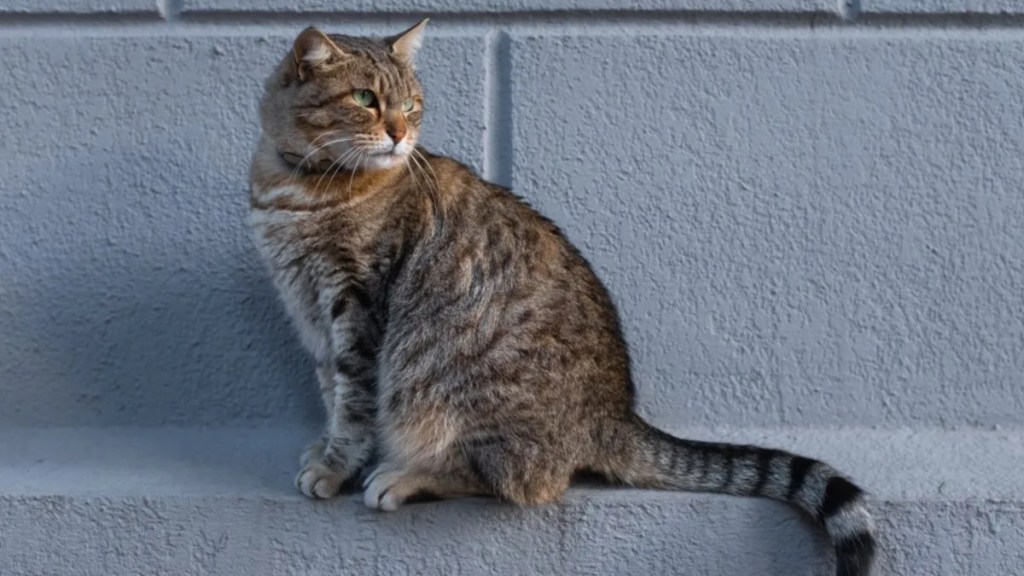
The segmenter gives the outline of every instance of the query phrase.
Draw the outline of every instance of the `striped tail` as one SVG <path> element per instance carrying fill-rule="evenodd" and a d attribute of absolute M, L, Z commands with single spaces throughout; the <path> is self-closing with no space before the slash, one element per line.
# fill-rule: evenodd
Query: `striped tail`
<path fill-rule="evenodd" d="M 778 450 L 753 446 L 693 441 L 676 438 L 651 426 L 636 416 L 602 431 L 604 454 L 593 468 L 606 474 L 612 479 L 630 486 L 720 493 L 771 498 L 792 504 L 821 523 L 830 537 L 835 549 L 838 576 L 869 576 L 876 551 L 872 520 L 865 506 L 863 491 L 832 468 L 822 462 Z"/>

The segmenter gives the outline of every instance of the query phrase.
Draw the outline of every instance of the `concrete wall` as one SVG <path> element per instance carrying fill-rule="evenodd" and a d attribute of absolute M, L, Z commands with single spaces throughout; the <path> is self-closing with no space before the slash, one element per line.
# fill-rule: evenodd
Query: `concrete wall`
<path fill-rule="evenodd" d="M 0 7 L 0 280 L 0 424 L 27 426 L 255 424 L 308 421 L 318 415 L 310 368 L 256 259 L 245 229 L 247 160 L 257 131 L 255 107 L 262 80 L 299 30 L 310 22 L 334 32 L 386 34 L 432 14 L 421 66 L 427 94 L 427 144 L 514 188 L 562 225 L 607 281 L 619 304 L 634 352 L 644 412 L 661 423 L 774 427 L 1024 425 L 1024 54 L 1024 3 L 1013 0 L 644 0 L 376 0 L 332 1 L 234 0 L 5 0 Z"/>
<path fill-rule="evenodd" d="M 248 239 L 246 175 L 261 82 L 301 28 L 312 23 L 334 32 L 385 34 L 432 15 L 420 68 L 427 91 L 427 143 L 521 193 L 562 225 L 607 281 L 619 304 L 634 352 L 643 413 L 678 435 L 782 447 L 828 461 L 866 488 L 879 529 L 879 575 L 1000 576 L 1021 572 L 1024 526 L 1024 193 L 1024 3 L 1019 0 L 138 0 L 0 0 L 0 520 L 0 574 L 393 574 L 745 574 L 823 576 L 835 573 L 821 533 L 776 502 L 709 495 L 576 488 L 563 504 L 525 510 L 476 500 L 409 506 L 387 517 L 364 509 L 358 495 L 335 502 L 306 502 L 291 485 L 298 455 L 320 417 L 309 360 L 300 349 Z"/>

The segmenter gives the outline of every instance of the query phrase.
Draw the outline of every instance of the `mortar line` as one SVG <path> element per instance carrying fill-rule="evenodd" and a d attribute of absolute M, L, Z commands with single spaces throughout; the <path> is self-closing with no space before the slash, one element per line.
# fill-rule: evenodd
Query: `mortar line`
<path fill-rule="evenodd" d="M 862 0 L 838 0 L 838 11 L 842 20 L 849 22 L 852 22 L 860 17 L 862 9 Z"/>
<path fill-rule="evenodd" d="M 484 103 L 485 128 L 483 138 L 483 166 L 484 178 L 491 182 L 508 187 L 512 185 L 512 136 L 511 127 L 512 119 L 510 90 L 511 86 L 510 39 L 506 32 L 500 29 L 496 29 L 488 33 L 486 40 Z"/>
<path fill-rule="evenodd" d="M 177 20 L 178 20 L 184 8 L 184 0 L 157 0 L 158 13 L 159 12 L 165 21 L 171 22 Z"/>

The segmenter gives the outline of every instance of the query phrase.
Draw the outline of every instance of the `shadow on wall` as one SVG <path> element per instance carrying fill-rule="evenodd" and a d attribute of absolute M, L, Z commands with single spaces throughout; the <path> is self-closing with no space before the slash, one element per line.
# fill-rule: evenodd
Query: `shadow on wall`
<path fill-rule="evenodd" d="M 268 422 L 319 421 L 321 410 L 309 360 L 299 345 L 249 239 L 246 223 L 247 195 L 244 167 L 198 166 L 163 162 L 158 147 L 153 153 L 114 138 L 118 151 L 65 150 L 60 173 L 74 176 L 62 182 L 42 160 L 21 168 L 8 185 L 12 220 L 5 222 L 6 247 L 0 261 L 4 281 L 1 289 L 6 317 L 0 317 L 0 356 L 0 422 L 16 425 L 156 425 L 171 424 L 250 425 Z"/>

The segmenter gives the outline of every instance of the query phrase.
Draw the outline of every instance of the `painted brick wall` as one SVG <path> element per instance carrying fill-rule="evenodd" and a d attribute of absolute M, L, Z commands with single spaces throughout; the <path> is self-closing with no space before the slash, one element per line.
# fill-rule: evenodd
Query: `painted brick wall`
<path fill-rule="evenodd" d="M 563 226 L 603 276 L 619 303 L 634 353 L 643 411 L 661 424 L 939 426 L 1024 423 L 1024 7 L 1018 0 L 498 0 L 289 0 L 4 0 L 0 10 L 0 349 L 0 422 L 18 425 L 255 424 L 317 416 L 312 374 L 250 245 L 245 226 L 247 161 L 257 131 L 255 107 L 262 80 L 301 28 L 312 22 L 329 31 L 382 34 L 433 16 L 420 65 L 428 99 L 426 143 L 515 188 Z"/>

